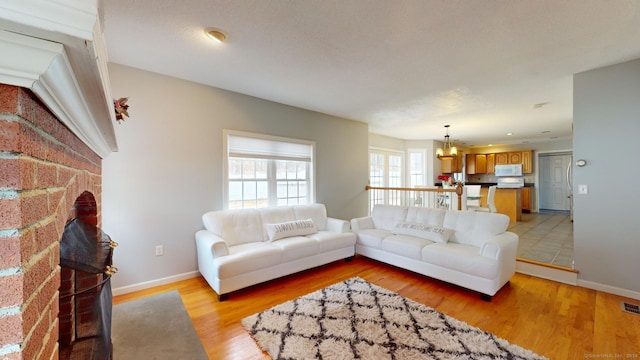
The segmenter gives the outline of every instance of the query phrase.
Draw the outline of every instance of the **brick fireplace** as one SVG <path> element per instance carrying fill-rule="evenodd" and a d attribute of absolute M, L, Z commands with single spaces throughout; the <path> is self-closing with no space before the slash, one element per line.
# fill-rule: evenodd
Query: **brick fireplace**
<path fill-rule="evenodd" d="M 58 319 L 61 270 L 59 266 L 59 243 L 67 220 L 77 216 L 91 221 L 95 225 L 100 225 L 101 183 L 101 157 L 95 153 L 49 111 L 29 89 L 11 85 L 0 84 L 0 359 L 14 360 L 21 359 L 58 359 L 58 344 L 60 323 Z"/>

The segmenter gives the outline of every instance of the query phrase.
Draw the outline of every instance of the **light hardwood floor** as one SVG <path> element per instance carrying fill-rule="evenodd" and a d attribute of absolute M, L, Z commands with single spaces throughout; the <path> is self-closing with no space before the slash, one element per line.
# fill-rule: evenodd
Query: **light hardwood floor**
<path fill-rule="evenodd" d="M 435 309 L 551 359 L 581 359 L 596 358 L 638 359 L 640 355 L 640 316 L 623 312 L 619 309 L 621 299 L 638 305 L 640 301 L 533 277 L 517 273 L 507 285 L 496 294 L 491 302 L 482 301 L 477 293 L 359 256 L 351 262 L 340 261 L 231 293 L 227 301 L 219 302 L 215 293 L 201 277 L 114 297 L 114 305 L 171 290 L 178 290 L 210 359 L 269 359 L 268 355 L 262 353 L 239 322 L 242 318 L 278 304 L 346 279 L 357 276 Z"/>

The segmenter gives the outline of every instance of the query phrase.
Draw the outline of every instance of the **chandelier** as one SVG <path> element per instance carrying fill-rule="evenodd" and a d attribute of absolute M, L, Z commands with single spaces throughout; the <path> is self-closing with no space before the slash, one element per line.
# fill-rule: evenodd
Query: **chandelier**
<path fill-rule="evenodd" d="M 441 160 L 448 159 L 453 159 L 457 157 L 457 149 L 452 143 L 450 139 L 449 130 L 450 125 L 445 125 L 446 133 L 444 137 L 444 141 L 443 148 L 437 148 L 436 153 L 437 158 Z"/>

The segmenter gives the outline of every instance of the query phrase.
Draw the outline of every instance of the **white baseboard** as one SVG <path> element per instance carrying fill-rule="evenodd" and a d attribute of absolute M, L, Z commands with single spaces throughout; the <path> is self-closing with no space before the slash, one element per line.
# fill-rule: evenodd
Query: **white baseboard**
<path fill-rule="evenodd" d="M 578 285 L 578 274 L 574 272 L 534 264 L 526 262 L 516 261 L 516 272 L 541 278 L 575 286 Z"/>
<path fill-rule="evenodd" d="M 635 291 L 611 286 L 609 285 L 602 284 L 584 280 L 578 280 L 578 286 L 600 291 L 616 295 L 630 298 L 640 300 L 640 292 Z"/>
<path fill-rule="evenodd" d="M 638 300 L 640 300 L 640 292 L 616 287 L 584 280 L 578 279 L 579 275 L 577 272 L 567 271 L 539 265 L 527 262 L 517 261 L 516 266 L 516 272 L 537 277 L 558 282 L 590 289 Z"/>
<path fill-rule="evenodd" d="M 116 296 L 153 287 L 167 284 L 196 277 L 200 276 L 199 270 L 191 272 L 175 275 L 163 278 L 126 286 L 115 288 L 112 291 L 113 296 Z"/>

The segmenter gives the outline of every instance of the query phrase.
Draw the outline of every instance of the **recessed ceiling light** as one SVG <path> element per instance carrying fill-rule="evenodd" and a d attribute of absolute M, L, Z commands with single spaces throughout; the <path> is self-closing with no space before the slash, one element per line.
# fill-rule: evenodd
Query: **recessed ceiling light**
<path fill-rule="evenodd" d="M 505 135 L 510 136 L 514 135 L 513 134 L 512 132 L 509 132 Z"/>
<path fill-rule="evenodd" d="M 204 30 L 204 31 L 206 35 L 215 41 L 219 43 L 223 43 L 226 40 L 227 36 L 225 33 L 218 29 L 209 27 Z"/>

